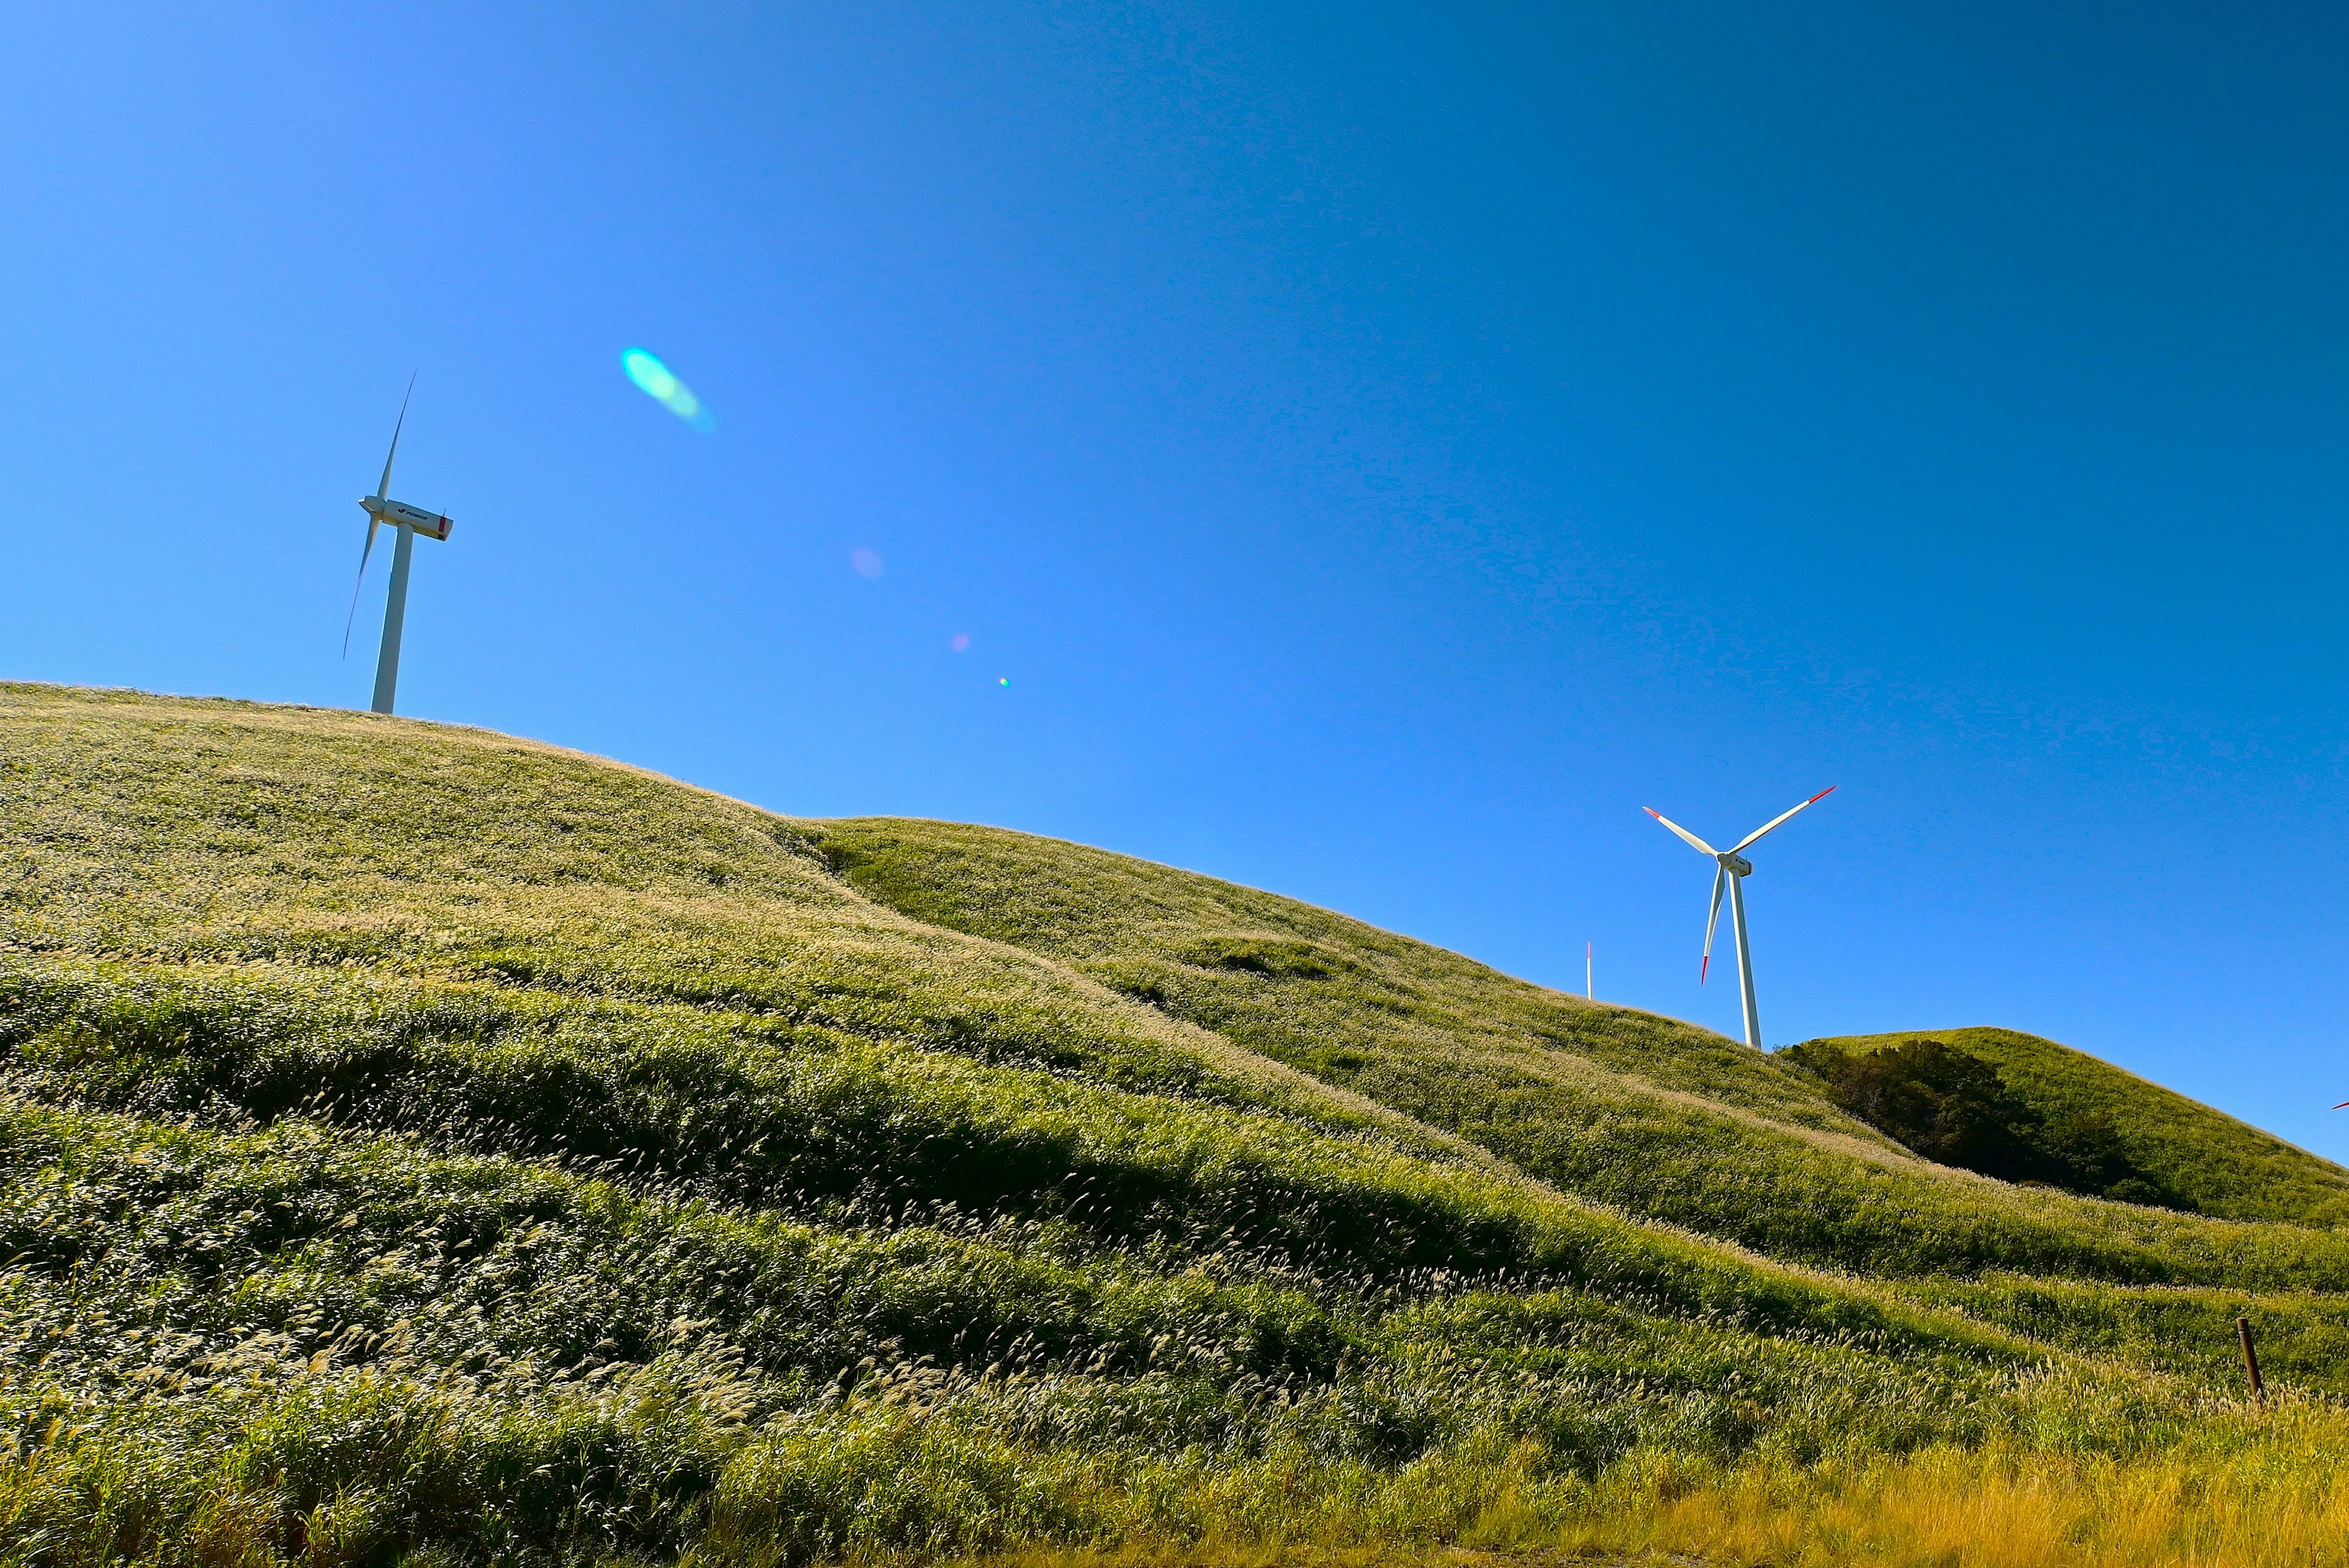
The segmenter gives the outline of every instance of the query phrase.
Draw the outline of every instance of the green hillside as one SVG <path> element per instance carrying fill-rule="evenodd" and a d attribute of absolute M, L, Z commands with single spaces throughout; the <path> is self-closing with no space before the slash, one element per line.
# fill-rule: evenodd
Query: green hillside
<path fill-rule="evenodd" d="M 1084 847 L 977 826 L 877 819 L 809 825 L 809 838 L 857 889 L 918 919 L 1018 946 L 1068 965 L 1156 1010 L 1475 1142 L 1556 1187 L 1795 1262 L 1897 1277 L 2012 1270 L 2157 1284 L 2349 1286 L 2349 1249 L 2333 1235 L 2230 1224 L 1981 1179 L 1917 1158 L 1837 1107 L 1816 1077 L 1692 1025 L 1536 988 L 1460 957 L 1291 900 Z M 2253 1141 L 2306 1174 L 2258 1214 L 2325 1225 L 2349 1174 L 2179 1096 L 2140 1085 L 2166 1101 L 2158 1127 Z"/>
<path fill-rule="evenodd" d="M 2218 1218 L 2262 1145 L 2199 1107 L 2163 1105 L 2145 1137 L 2217 1149 L 2201 1215 L 2010 1186 L 1925 1161 L 1837 1107 L 1812 1075 L 1686 1024 L 1540 991 L 1454 955 L 1273 896 L 1050 840 L 924 822 L 797 822 L 615 764 L 496 735 L 356 714 L 9 685 L 0 700 L 0 1563 L 799 1562 L 1053 1549 L 1217 1552 L 1288 1539 L 1370 1551 L 1450 1542 L 1719 1548 L 1756 1508 L 1791 1531 L 1898 1531 L 1922 1473 L 1994 1501 L 2026 1466 L 2081 1562 L 2130 1487 L 2169 1501 L 2127 1516 L 2220 1562 L 2251 1535 L 2192 1513 L 2214 1495 L 2275 1562 L 2282 1521 L 2333 1518 L 2314 1482 L 2349 1451 L 2349 1243 L 2323 1224 L 2340 1172 L 2312 1160 L 2294 1198 Z M 2237 1399 L 2231 1320 L 2251 1313 L 2281 1397 L 2263 1413 Z"/>
<path fill-rule="evenodd" d="M 2203 1214 L 2337 1226 L 2349 1215 L 2349 1171 L 2213 1109 L 2084 1053 L 2033 1035 L 1992 1027 L 1839 1038 L 1809 1043 L 1855 1054 L 1873 1053 L 1926 1037 L 1991 1063 L 2015 1097 L 2050 1123 L 2087 1122 L 2109 1132 L 2133 1165 L 2180 1194 Z"/>

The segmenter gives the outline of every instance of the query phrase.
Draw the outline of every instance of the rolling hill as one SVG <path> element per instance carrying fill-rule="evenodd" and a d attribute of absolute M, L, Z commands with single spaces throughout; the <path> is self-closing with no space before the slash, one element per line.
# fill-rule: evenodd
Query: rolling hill
<path fill-rule="evenodd" d="M 1919 1497 L 1970 1497 L 1976 1524 L 2034 1509 L 2075 1562 L 2105 1551 L 2115 1521 L 2204 1562 L 2278 1561 L 2349 1516 L 2325 1477 L 2349 1445 L 2349 1243 L 2334 1228 L 2349 1175 L 2195 1104 L 2025 1035 L 1951 1033 L 2052 1115 L 2094 1112 L 2195 1197 L 2196 1213 L 2002 1182 L 1927 1160 L 1841 1107 L 1816 1075 L 1683 1023 L 1544 991 L 1455 955 L 1286 898 L 1065 843 L 947 823 L 791 820 L 616 764 L 486 732 L 341 712 L 9 684 L 0 706 L 0 1562 L 445 1563 L 533 1559 L 775 1563 L 1031 1550 L 1206 1551 L 1288 1539 L 1396 1550 L 1431 1542 L 1799 1552 L 1830 1538 L 1889 1554 L 1932 1546 Z M 2234 1317 L 2255 1324 L 2278 1397 L 2258 1408 L 2237 1397 Z"/>
<path fill-rule="evenodd" d="M 2022 1105 L 2048 1122 L 2091 1122 L 2109 1131 L 2125 1159 L 2204 1214 L 2334 1227 L 2349 1217 L 2349 1172 L 2266 1133 L 2085 1053 L 2029 1034 L 1992 1027 L 1840 1038 L 1806 1043 L 1857 1054 L 1878 1053 L 1920 1039 L 1931 1039 L 1990 1063 Z"/>

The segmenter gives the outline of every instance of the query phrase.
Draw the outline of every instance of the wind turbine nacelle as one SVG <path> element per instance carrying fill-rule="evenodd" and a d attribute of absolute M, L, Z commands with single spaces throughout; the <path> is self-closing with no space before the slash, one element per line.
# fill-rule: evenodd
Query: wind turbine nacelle
<path fill-rule="evenodd" d="M 1753 874 L 1754 867 L 1751 862 L 1743 856 L 1733 854 L 1724 854 L 1720 857 L 1721 863 L 1734 875 L 1742 877 Z"/>
<path fill-rule="evenodd" d="M 448 538 L 452 526 L 451 519 L 444 514 L 436 514 L 397 501 L 368 496 L 360 498 L 359 505 L 384 524 L 396 526 L 404 525 L 422 535 L 442 541 Z"/>

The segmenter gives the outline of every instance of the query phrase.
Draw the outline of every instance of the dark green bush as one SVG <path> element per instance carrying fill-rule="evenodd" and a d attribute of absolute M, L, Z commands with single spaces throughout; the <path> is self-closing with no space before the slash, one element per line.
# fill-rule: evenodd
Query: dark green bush
<path fill-rule="evenodd" d="M 2193 1205 L 2133 1162 L 2111 1117 L 2093 1111 L 2048 1118 L 2013 1095 L 1994 1064 L 1939 1041 L 1920 1038 L 1882 1050 L 1855 1053 L 1816 1040 L 1788 1048 L 1783 1055 L 1822 1080 L 1838 1105 L 1926 1158 L 2010 1181 L 2038 1182 L 2109 1199 L 2190 1210 Z"/>

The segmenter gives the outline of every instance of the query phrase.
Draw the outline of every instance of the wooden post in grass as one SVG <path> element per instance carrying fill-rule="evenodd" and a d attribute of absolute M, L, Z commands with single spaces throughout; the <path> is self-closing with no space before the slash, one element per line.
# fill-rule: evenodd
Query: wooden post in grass
<path fill-rule="evenodd" d="M 2263 1403 L 2264 1392 L 2251 1327 L 2247 1316 L 2239 1316 L 2236 1321 L 2241 1353 L 2254 1400 Z"/>

